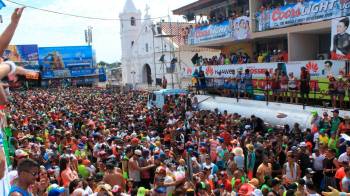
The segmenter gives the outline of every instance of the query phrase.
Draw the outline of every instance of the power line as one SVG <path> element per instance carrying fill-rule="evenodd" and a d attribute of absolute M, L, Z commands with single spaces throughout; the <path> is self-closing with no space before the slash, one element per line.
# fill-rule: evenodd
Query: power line
<path fill-rule="evenodd" d="M 73 17 L 86 19 L 93 20 L 113 21 L 131 21 L 128 19 L 123 19 L 125 20 L 118 18 L 104 18 L 85 16 L 68 13 L 59 12 L 57 11 L 40 8 L 28 5 L 16 2 L 12 0 L 5 0 L 5 1 L 18 5 L 28 8 L 45 12 L 47 12 L 55 14 L 68 16 Z M 152 20 L 159 19 L 167 17 L 168 16 L 161 16 L 163 17 L 147 18 L 143 19 L 139 19 L 135 18 L 135 20 Z"/>

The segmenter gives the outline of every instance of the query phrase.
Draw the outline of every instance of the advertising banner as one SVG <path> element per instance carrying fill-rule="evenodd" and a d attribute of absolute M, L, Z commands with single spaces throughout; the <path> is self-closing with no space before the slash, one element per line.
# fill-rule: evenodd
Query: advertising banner
<path fill-rule="evenodd" d="M 46 70 L 42 72 L 42 77 L 43 79 L 62 78 L 81 77 L 88 76 L 94 76 L 94 75 L 98 76 L 99 74 L 99 70 L 96 68 L 84 68 L 86 69 L 71 70 L 67 69 L 59 70 Z"/>
<path fill-rule="evenodd" d="M 186 75 L 192 75 L 196 69 L 204 71 L 207 78 L 232 78 L 236 76 L 239 70 L 242 70 L 243 74 L 245 69 L 249 69 L 255 79 L 264 78 L 266 70 L 273 74 L 275 69 L 280 69 L 288 74 L 288 73 L 293 72 L 296 77 L 300 77 L 300 71 L 301 67 L 306 67 L 309 72 L 310 72 L 311 78 L 318 79 L 327 78 L 327 76 L 332 75 L 336 76 L 341 75 L 347 75 L 346 71 L 346 65 L 345 61 L 321 60 L 315 61 L 303 61 L 283 63 L 256 63 L 233 65 L 204 66 L 198 67 L 186 67 Z"/>
<path fill-rule="evenodd" d="M 349 60 L 350 58 L 350 32 L 349 25 L 350 17 L 340 17 L 342 18 L 333 19 L 332 22 L 332 29 L 331 50 L 330 48 L 331 52 L 332 59 L 337 60 Z"/>
<path fill-rule="evenodd" d="M 64 69 L 66 70 L 46 70 L 42 72 L 42 77 L 43 79 L 56 78 L 64 78 L 71 77 L 71 75 L 70 70 Z"/>
<path fill-rule="evenodd" d="M 36 45 L 9 45 L 3 54 L 3 58 L 6 59 L 10 60 L 14 62 L 18 65 L 23 66 L 28 69 L 33 69 L 38 70 L 39 68 L 39 63 L 38 46 Z"/>
<path fill-rule="evenodd" d="M 66 69 L 75 68 L 86 68 L 92 66 L 93 58 L 92 50 L 91 46 L 67 46 L 63 47 L 39 47 L 39 63 L 43 68 L 45 70 L 58 70 L 68 68 Z"/>
<path fill-rule="evenodd" d="M 295 4 L 291 4 L 273 9 L 263 11 L 257 14 L 257 19 L 258 31 L 262 31 L 277 28 L 290 26 L 299 24 L 315 22 L 326 20 L 349 15 L 350 13 L 350 0 L 310 0 L 308 1 L 300 2 Z"/>
<path fill-rule="evenodd" d="M 190 45 L 193 45 L 217 40 L 226 39 L 238 40 L 249 39 L 251 34 L 250 27 L 250 21 L 249 17 L 243 16 L 232 20 L 226 20 L 222 22 L 218 23 L 216 23 L 205 26 L 198 27 L 191 29 L 189 35 L 188 40 Z"/>
<path fill-rule="evenodd" d="M 89 69 L 73 70 L 69 71 L 71 72 L 71 77 L 79 77 L 83 76 L 98 75 L 98 70 L 95 68 L 87 68 Z"/>

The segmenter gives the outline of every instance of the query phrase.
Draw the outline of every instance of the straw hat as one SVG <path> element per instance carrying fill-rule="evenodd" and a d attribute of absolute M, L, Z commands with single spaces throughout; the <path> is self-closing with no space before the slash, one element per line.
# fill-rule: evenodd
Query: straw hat
<path fill-rule="evenodd" d="M 248 150 L 249 151 L 251 152 L 254 151 L 254 146 L 251 144 L 247 144 L 246 147 Z"/>
<path fill-rule="evenodd" d="M 259 187 L 259 180 L 256 178 L 254 178 L 250 180 L 249 183 L 250 184 L 254 186 L 255 187 Z"/>
<path fill-rule="evenodd" d="M 233 149 L 232 152 L 235 156 L 243 156 L 243 149 L 239 147 L 237 147 Z"/>

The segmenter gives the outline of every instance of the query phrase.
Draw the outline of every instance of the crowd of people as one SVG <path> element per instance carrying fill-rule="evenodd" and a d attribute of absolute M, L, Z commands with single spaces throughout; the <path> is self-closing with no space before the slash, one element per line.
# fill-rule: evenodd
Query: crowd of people
<path fill-rule="evenodd" d="M 225 111 L 198 111 L 198 101 L 191 95 L 167 96 L 165 105 L 161 108 L 146 108 L 148 93 L 134 91 L 120 95 L 104 89 L 84 88 L 65 89 L 32 90 L 12 93 L 11 104 L 8 110 L 7 131 L 4 138 L 8 141 L 8 154 L 10 158 L 10 171 L 5 177 L 10 178 L 11 188 L 9 195 L 74 195 L 225 195 L 316 195 L 331 186 L 348 193 L 350 182 L 350 142 L 341 137 L 342 133 L 350 134 L 350 116 L 339 117 L 339 110 L 333 110 L 332 118 L 325 112 L 322 117 L 313 111 L 312 129 L 302 129 L 296 122 L 293 128 L 287 125 L 273 127 L 264 123 L 263 119 L 254 116 L 243 117 L 236 113 L 231 115 Z"/>
<path fill-rule="evenodd" d="M 9 185 L 8 196 L 19 196 L 43 195 L 52 196 L 90 196 L 149 195 L 153 196 L 186 195 L 207 196 L 211 195 L 226 196 L 236 195 L 243 196 L 296 196 L 337 195 L 348 195 L 350 191 L 350 139 L 350 117 L 345 115 L 341 118 L 338 109 L 332 110 L 331 118 L 326 111 L 321 115 L 313 110 L 309 128 L 303 128 L 296 121 L 293 127 L 285 126 L 275 126 L 265 123 L 263 119 L 256 116 L 244 117 L 238 114 L 220 110 L 208 111 L 200 110 L 198 99 L 192 94 L 173 95 L 165 97 L 165 104 L 160 108 L 146 106 L 149 92 L 143 91 L 133 91 L 117 93 L 107 89 L 80 87 L 21 90 L 8 93 L 7 84 L 1 83 L 0 88 L 0 173 L 1 193 L 6 193 Z M 15 82 L 18 75 L 37 75 L 37 73 L 18 67 L 13 62 L 1 62 L 0 67 L 0 78 L 6 78 L 9 83 Z M 5 48 L 11 39 L 23 11 L 17 8 L 12 16 L 12 22 L 0 39 L 0 53 Z M 246 82 L 251 80 L 251 74 L 246 70 L 241 76 Z M 305 81 L 310 77 L 303 67 L 301 77 Z M 200 83 L 204 76 L 201 69 L 198 74 Z M 301 86 L 307 86 L 307 82 L 301 82 Z M 245 89 L 250 86 L 246 84 Z"/>
<path fill-rule="evenodd" d="M 263 52 L 258 52 L 256 56 L 255 57 L 254 62 L 259 63 L 279 62 L 288 62 L 288 52 L 283 50 L 283 51 L 279 49 L 274 49 L 274 50 Z"/>
<path fill-rule="evenodd" d="M 216 55 L 210 58 L 208 58 L 201 56 L 197 53 L 194 56 L 191 60 L 194 65 L 196 66 L 225 65 L 237 64 L 258 63 L 283 62 L 288 62 L 288 54 L 286 51 L 278 50 L 272 50 L 270 51 L 265 52 L 261 52 L 257 53 L 252 59 L 246 52 L 233 52 L 229 54 L 221 53 L 218 56 Z"/>
<path fill-rule="evenodd" d="M 302 3 L 310 0 L 258 0 L 261 2 L 261 6 L 259 11 L 262 12 L 266 10 L 268 10 L 278 8 L 282 6 L 284 6 L 292 4 Z"/>
<path fill-rule="evenodd" d="M 200 66 L 217 65 L 221 65 L 240 64 L 244 64 L 252 62 L 250 57 L 246 52 L 242 53 L 243 52 L 235 53 L 234 52 L 229 55 L 222 53 L 221 52 L 219 56 L 216 56 L 216 55 L 211 58 L 206 58 L 198 55 L 198 53 L 197 52 L 191 60 L 192 62 L 195 66 Z"/>

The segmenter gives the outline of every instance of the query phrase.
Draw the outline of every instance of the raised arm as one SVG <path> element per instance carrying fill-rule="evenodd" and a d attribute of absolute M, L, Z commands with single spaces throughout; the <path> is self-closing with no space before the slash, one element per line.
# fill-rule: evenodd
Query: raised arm
<path fill-rule="evenodd" d="M 13 13 L 11 17 L 11 22 L 7 27 L 0 37 L 0 55 L 2 55 L 4 51 L 7 47 L 11 40 L 16 30 L 17 26 L 19 22 L 24 9 L 24 7 L 20 8 L 16 8 Z"/>

